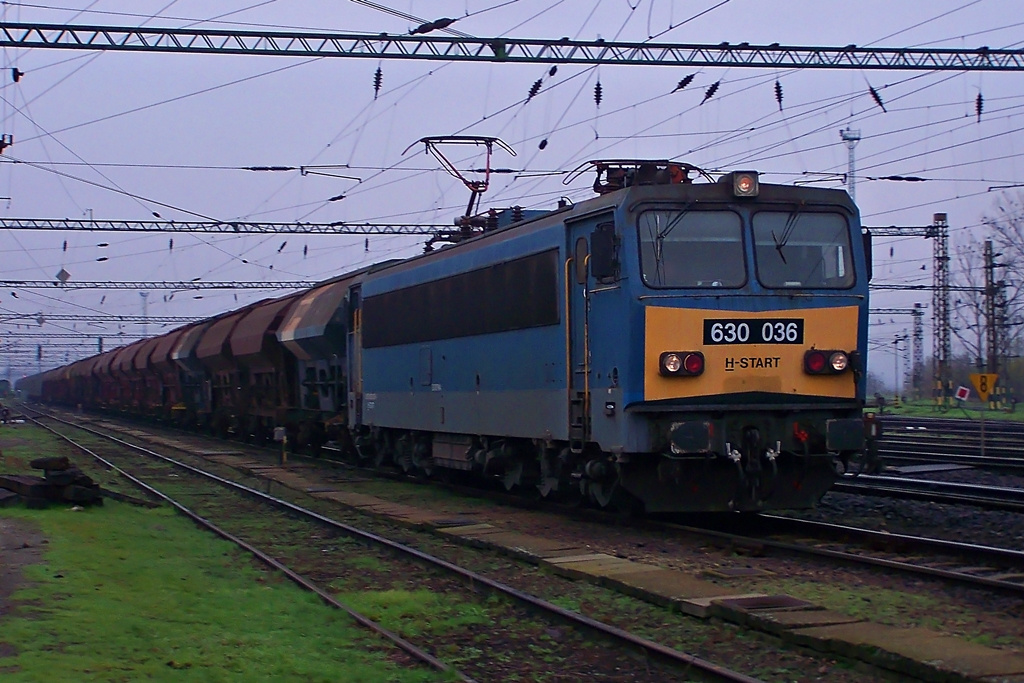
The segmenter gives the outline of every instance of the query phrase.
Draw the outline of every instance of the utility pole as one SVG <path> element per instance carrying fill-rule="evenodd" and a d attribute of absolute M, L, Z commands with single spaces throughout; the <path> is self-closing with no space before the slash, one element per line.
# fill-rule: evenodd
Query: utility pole
<path fill-rule="evenodd" d="M 850 197 L 856 204 L 855 185 L 855 154 L 854 150 L 857 144 L 861 139 L 861 134 L 860 130 L 852 130 L 848 125 L 847 128 L 840 131 L 841 139 L 847 144 L 848 150 L 848 161 L 847 184 Z"/>
<path fill-rule="evenodd" d="M 915 399 L 920 399 L 923 365 L 924 313 L 923 307 L 921 303 L 915 303 L 912 314 L 913 318 L 913 333 L 912 376 L 912 386 Z"/>
<path fill-rule="evenodd" d="M 948 222 L 946 213 L 935 213 L 933 217 L 931 236 L 933 240 L 933 297 L 932 304 L 934 325 L 933 336 L 933 373 L 935 384 L 935 398 L 937 406 L 944 406 L 951 398 L 946 391 L 952 389 L 950 373 L 950 363 L 951 351 L 949 290 L 950 284 L 948 242 Z"/>
<path fill-rule="evenodd" d="M 994 253 L 992 240 L 987 240 L 984 245 L 984 270 L 985 276 L 984 297 L 984 310 L 986 329 L 986 372 L 992 374 L 998 374 L 1000 370 L 1000 359 L 1004 311 L 1002 309 L 1004 298 L 1002 282 L 997 282 L 995 276 L 995 269 L 1000 266 L 994 261 L 1002 253 Z"/>
<path fill-rule="evenodd" d="M 148 301 L 149 291 L 140 291 L 139 294 L 142 301 L 142 317 L 143 321 L 142 326 L 142 336 L 148 336 Z"/>
<path fill-rule="evenodd" d="M 898 332 L 895 336 L 893 344 L 894 364 L 894 406 L 899 406 L 902 385 L 900 376 L 899 365 L 899 346 L 900 342 L 906 340 L 906 335 L 901 336 Z"/>

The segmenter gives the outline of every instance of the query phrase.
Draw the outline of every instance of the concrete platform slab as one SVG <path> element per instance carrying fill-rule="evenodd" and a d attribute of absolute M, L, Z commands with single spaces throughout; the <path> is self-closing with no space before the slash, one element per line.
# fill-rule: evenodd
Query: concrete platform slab
<path fill-rule="evenodd" d="M 435 526 L 439 528 L 455 528 L 468 526 L 476 523 L 474 519 L 463 517 L 454 518 L 447 516 L 438 516 L 434 521 Z"/>
<path fill-rule="evenodd" d="M 724 598 L 741 599 L 762 598 L 767 596 L 762 593 L 750 593 L 746 594 L 712 596 L 696 598 L 678 599 L 673 602 L 682 612 L 703 619 L 709 618 L 714 615 L 714 604 L 719 600 Z"/>
<path fill-rule="evenodd" d="M 557 574 L 574 578 L 597 578 L 636 573 L 637 564 L 609 556 L 603 558 L 567 563 L 551 564 L 553 571 Z"/>
<path fill-rule="evenodd" d="M 603 553 L 590 553 L 586 554 L 578 554 L 565 556 L 549 560 L 551 563 L 557 565 L 566 565 L 574 563 L 599 561 L 606 559 L 619 559 Z"/>
<path fill-rule="evenodd" d="M 336 494 L 330 494 L 331 498 L 344 504 L 354 507 L 366 507 L 378 504 L 382 502 L 379 498 L 363 494 L 343 491 Z"/>
<path fill-rule="evenodd" d="M 776 610 L 810 609 L 814 607 L 813 603 L 798 599 L 788 595 L 781 595 L 777 594 L 754 598 L 725 598 L 716 602 L 725 609 L 748 612 L 754 612 Z"/>
<path fill-rule="evenodd" d="M 531 536 L 512 531 L 499 531 L 495 533 L 464 535 L 464 538 L 494 547 L 503 548 L 516 554 L 528 556 L 532 559 L 537 559 L 546 553 L 567 548 L 567 544 L 563 542 Z"/>
<path fill-rule="evenodd" d="M 909 674 L 934 680 L 936 673 L 954 673 L 972 679 L 977 679 L 1024 674 L 1024 656 L 1018 653 L 998 650 L 921 628 L 901 628 L 865 622 L 860 623 L 798 629 L 790 632 L 788 638 L 800 644 L 818 649 L 825 645 L 827 650 L 850 657 L 868 661 Z"/>
<path fill-rule="evenodd" d="M 496 529 L 492 525 L 485 523 L 478 523 L 455 527 L 451 527 L 439 529 L 440 533 L 457 536 L 471 536 L 488 529 Z"/>
<path fill-rule="evenodd" d="M 724 567 L 720 568 L 715 568 L 702 571 L 702 575 L 708 577 L 729 579 L 771 576 L 773 572 L 757 568 L 749 567 Z"/>
<path fill-rule="evenodd" d="M 754 628 L 760 629 L 776 635 L 781 635 L 787 631 L 795 629 L 830 626 L 863 622 L 863 619 L 819 608 L 793 610 L 768 610 L 739 614 L 734 612 L 728 616 L 730 622 L 734 620 Z M 713 602 L 710 611 L 717 616 L 718 605 Z"/>

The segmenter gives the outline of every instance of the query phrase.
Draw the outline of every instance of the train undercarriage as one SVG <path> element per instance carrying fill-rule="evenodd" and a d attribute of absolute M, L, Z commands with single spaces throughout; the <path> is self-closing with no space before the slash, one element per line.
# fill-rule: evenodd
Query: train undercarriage
<path fill-rule="evenodd" d="M 568 442 L 431 433 L 372 427 L 359 428 L 352 436 L 351 457 L 360 464 L 381 467 L 394 466 L 411 475 L 429 477 L 462 473 L 508 490 L 536 490 L 544 498 L 584 502 L 600 508 L 650 512 L 751 511 L 813 507 L 834 482 L 839 472 L 860 466 L 863 451 L 861 419 L 830 420 L 830 429 L 817 436 L 797 430 L 786 442 L 766 440 L 757 426 L 749 425 L 741 430 L 740 438 L 715 447 L 713 422 L 676 423 L 673 441 L 658 453 L 607 453 L 592 443 L 574 450 Z M 694 440 L 710 434 L 703 444 L 694 449 Z"/>

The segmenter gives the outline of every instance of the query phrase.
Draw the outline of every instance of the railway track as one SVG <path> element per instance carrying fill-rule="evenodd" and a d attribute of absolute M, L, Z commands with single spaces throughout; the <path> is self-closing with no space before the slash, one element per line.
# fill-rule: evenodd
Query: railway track
<path fill-rule="evenodd" d="M 1024 558 L 1024 554 L 1017 550 L 946 541 L 942 539 L 880 532 L 874 530 L 777 516 L 760 515 L 761 524 L 754 530 L 726 532 L 718 528 L 706 528 L 647 520 L 635 520 L 636 526 L 654 529 L 677 529 L 740 546 L 752 546 L 849 564 L 900 571 L 909 575 L 927 576 L 958 584 L 1013 593 L 1024 593 Z M 860 475 L 846 478 L 836 484 L 835 490 L 841 492 L 963 505 L 1017 512 L 1024 511 L 1024 491 L 902 478 Z M 448 484 L 448 488 L 462 495 L 481 496 L 517 507 L 536 507 L 593 521 L 621 524 L 623 518 L 603 512 L 523 499 L 515 495 Z M 379 471 L 356 468 L 361 475 L 381 476 Z M 334 466 L 350 468 L 349 463 L 329 460 Z M 749 524 L 750 516 L 743 516 L 743 524 Z"/>
<path fill-rule="evenodd" d="M 989 510 L 1016 512 L 1024 512 L 1024 490 L 1016 488 L 979 485 L 955 482 L 948 482 L 902 477 L 868 475 L 846 476 L 833 486 L 833 491 L 860 495 L 877 496 L 959 505 L 969 505 Z"/>
<path fill-rule="evenodd" d="M 546 510 L 604 524 L 633 524 L 638 528 L 680 530 L 737 546 L 756 547 L 868 567 L 898 570 L 909 575 L 925 576 L 963 585 L 1014 593 L 1024 592 L 1024 556 L 1021 551 L 920 536 L 882 532 L 870 529 L 771 515 L 759 515 L 760 524 L 744 531 L 724 531 L 717 525 L 708 528 L 653 520 L 625 520 L 620 516 L 597 510 L 523 498 L 514 494 L 446 483 L 445 487 L 461 495 L 486 498 L 510 506 Z M 1024 490 L 871 475 L 845 476 L 833 489 L 838 492 L 971 506 L 991 510 L 1024 512 Z M 361 475 L 406 479 L 403 474 L 355 467 L 342 460 L 305 459 L 309 463 L 326 464 L 356 471 Z M 742 525 L 750 525 L 751 516 L 742 515 Z"/>
<path fill-rule="evenodd" d="M 960 464 L 989 469 L 1024 471 L 1024 423 L 1001 421 L 985 421 L 984 451 L 982 445 L 980 421 L 961 419 L 887 416 L 881 419 L 883 432 L 879 442 L 879 454 L 885 462 L 936 462 Z"/>
<path fill-rule="evenodd" d="M 147 491 L 162 498 L 203 525 L 244 548 L 306 589 L 314 591 L 326 602 L 349 612 L 360 623 L 392 637 L 397 645 L 416 658 L 463 680 L 473 680 L 466 675 L 455 671 L 420 647 L 384 630 L 350 608 L 345 607 L 307 576 L 302 576 L 235 534 L 222 529 L 181 502 L 186 496 L 186 488 L 193 490 L 187 496 L 191 505 L 203 507 L 203 501 L 221 500 L 226 495 L 232 495 L 232 505 L 207 505 L 211 511 L 236 506 L 235 498 L 264 509 L 269 506 L 314 525 L 329 529 L 332 534 L 340 534 L 373 545 L 444 576 L 448 580 L 471 586 L 473 590 L 498 595 L 548 622 L 556 622 L 600 638 L 624 652 L 640 652 L 646 662 L 699 680 L 743 682 L 754 682 L 755 678 L 661 644 L 617 627 L 569 610 L 438 557 L 352 525 L 205 470 L 196 466 L 90 428 L 45 415 L 45 420 L 53 420 L 116 445 L 103 447 L 104 456 L 69 437 L 35 419 L 36 424 L 59 435 L 75 447 L 113 468 Z M 161 491 L 154 485 L 133 474 L 129 470 L 166 485 L 173 479 L 174 495 Z M 147 456 L 144 464 L 127 464 L 123 454 L 126 450 Z M 649 680 L 660 680 L 655 670 Z M 184 476 L 188 476 L 188 487 L 182 486 Z M 259 514 L 259 509 L 250 507 L 252 514 Z M 231 517 L 237 523 L 237 514 Z"/>
<path fill-rule="evenodd" d="M 753 533 L 749 528 L 741 532 L 726 529 L 677 525 L 668 525 L 684 532 L 739 547 L 755 548 L 759 551 L 771 550 L 803 556 L 823 558 L 844 563 L 899 571 L 911 575 L 936 578 L 952 583 L 1024 596 L 1024 551 L 887 532 L 775 515 L 761 515 Z"/>

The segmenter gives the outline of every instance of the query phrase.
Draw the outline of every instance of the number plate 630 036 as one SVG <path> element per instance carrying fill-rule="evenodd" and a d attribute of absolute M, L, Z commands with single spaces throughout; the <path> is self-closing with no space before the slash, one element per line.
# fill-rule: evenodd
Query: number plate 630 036
<path fill-rule="evenodd" d="M 703 344 L 708 345 L 737 344 L 803 344 L 804 323 L 802 319 L 761 318 L 757 319 L 704 319 Z"/>

